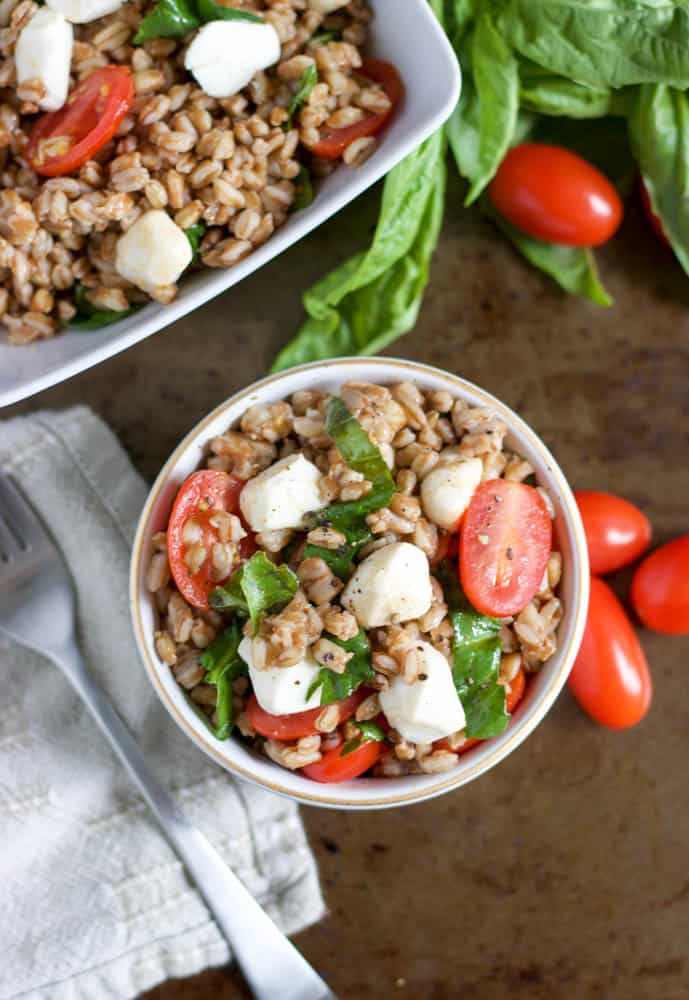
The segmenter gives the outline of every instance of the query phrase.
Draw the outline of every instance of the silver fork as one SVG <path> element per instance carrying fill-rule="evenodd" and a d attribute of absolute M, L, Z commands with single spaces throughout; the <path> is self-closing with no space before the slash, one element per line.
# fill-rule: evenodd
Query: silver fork
<path fill-rule="evenodd" d="M 185 817 L 166 791 L 150 773 L 139 748 L 104 693 L 88 671 L 77 646 L 74 633 L 74 594 L 71 579 L 60 553 L 37 516 L 12 479 L 0 471 L 0 631 L 54 661 L 83 700 L 143 796 L 199 890 L 227 940 L 255 996 L 261 1000 L 336 1000 L 331 990 L 270 919 L 208 841 Z"/>

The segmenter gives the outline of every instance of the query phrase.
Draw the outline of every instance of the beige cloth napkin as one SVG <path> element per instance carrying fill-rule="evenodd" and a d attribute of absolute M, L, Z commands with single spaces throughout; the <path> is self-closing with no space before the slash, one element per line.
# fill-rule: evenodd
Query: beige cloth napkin
<path fill-rule="evenodd" d="M 0 636 L 0 844 L 0 1000 L 109 1000 L 134 997 L 167 977 L 180 977 L 229 961 L 228 949 L 205 906 L 85 709 L 53 665 Z M 129 622 L 127 587 L 129 549 L 146 488 L 108 428 L 87 409 L 78 408 L 62 413 L 44 413 L 0 423 L 0 465 L 11 472 L 50 527 L 70 567 L 77 588 L 79 640 L 87 660 L 143 748 L 152 769 L 279 925 L 289 934 L 317 920 L 324 913 L 316 869 L 295 804 L 234 779 L 210 761 L 176 727 L 157 700 L 140 664 Z"/>

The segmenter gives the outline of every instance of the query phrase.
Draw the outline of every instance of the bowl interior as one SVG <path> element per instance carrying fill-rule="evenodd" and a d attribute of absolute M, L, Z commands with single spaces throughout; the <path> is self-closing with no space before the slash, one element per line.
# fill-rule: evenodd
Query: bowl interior
<path fill-rule="evenodd" d="M 275 791 L 307 803 L 354 808 L 369 808 L 399 805 L 428 798 L 465 783 L 488 770 L 518 746 L 546 714 L 563 685 L 580 644 L 588 601 L 588 563 L 583 530 L 574 499 L 559 466 L 539 438 L 518 416 L 492 396 L 455 375 L 412 362 L 375 358 L 338 360 L 304 366 L 266 378 L 232 397 L 197 425 L 173 453 L 154 484 L 143 511 L 134 546 L 131 579 L 131 595 L 133 623 L 141 655 L 153 685 L 173 718 L 204 751 L 227 769 Z M 172 502 L 181 483 L 203 462 L 207 441 L 236 422 L 250 404 L 278 401 L 303 388 L 337 389 L 342 383 L 352 380 L 389 384 L 407 379 L 424 389 L 445 389 L 474 406 L 489 406 L 508 424 L 507 445 L 533 463 L 539 483 L 547 488 L 557 511 L 554 523 L 555 545 L 563 555 L 563 573 L 560 592 L 564 607 L 557 652 L 531 680 L 525 697 L 504 734 L 467 752 L 453 771 L 437 775 L 418 775 L 389 779 L 361 779 L 337 785 L 318 785 L 297 773 L 289 772 L 244 747 L 238 740 L 217 741 L 190 705 L 167 667 L 158 660 L 153 644 L 154 606 L 144 584 L 153 533 L 165 529 Z"/>

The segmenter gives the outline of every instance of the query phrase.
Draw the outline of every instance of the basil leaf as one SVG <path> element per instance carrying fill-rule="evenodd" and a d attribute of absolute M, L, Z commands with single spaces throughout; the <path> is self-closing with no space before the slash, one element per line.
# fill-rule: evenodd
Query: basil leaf
<path fill-rule="evenodd" d="M 610 114 L 614 106 L 613 93 L 609 88 L 583 85 L 573 80 L 554 74 L 527 60 L 523 60 L 520 65 L 520 100 L 522 107 L 548 116 L 563 116 L 576 119 L 590 119 L 604 117 Z"/>
<path fill-rule="evenodd" d="M 299 211 L 311 205 L 314 199 L 314 192 L 310 173 L 306 167 L 302 166 L 295 180 L 296 193 L 295 198 L 290 207 L 290 212 Z"/>
<path fill-rule="evenodd" d="M 254 13 L 246 10 L 230 7 L 212 0 L 196 0 L 197 7 L 199 16 L 202 22 L 208 22 L 216 20 L 242 20 L 262 24 L 264 23 L 263 19 Z"/>
<path fill-rule="evenodd" d="M 216 687 L 217 692 L 216 703 L 216 724 L 209 726 L 218 740 L 223 740 L 229 737 L 234 726 L 233 696 L 232 683 L 237 677 L 249 674 L 247 664 L 239 657 L 238 649 L 242 636 L 241 630 L 237 622 L 233 622 L 231 626 L 220 636 L 214 640 L 198 658 L 200 664 L 206 672 L 205 682 Z"/>
<path fill-rule="evenodd" d="M 142 21 L 138 31 L 132 42 L 137 45 L 147 41 L 159 38 L 171 38 L 182 37 L 199 26 L 200 22 L 195 9 L 191 0 L 159 0 L 158 4 Z"/>
<path fill-rule="evenodd" d="M 620 87 L 648 82 L 664 82 L 683 88 L 689 87 L 689 8 L 683 3 L 659 2 L 655 0 L 599 0 L 583 3 L 579 0 L 494 0 L 497 27 L 507 42 L 521 53 L 553 73 L 593 87 Z"/>
<path fill-rule="evenodd" d="M 634 150 L 654 212 L 662 222 L 663 230 L 684 270 L 689 274 L 689 104 L 686 94 L 664 85 L 646 85 L 639 88 L 629 122 L 630 136 Z"/>
<path fill-rule="evenodd" d="M 371 722 L 353 722 L 360 732 L 360 736 L 349 741 L 344 744 L 338 756 L 342 757 L 346 756 L 367 742 L 373 741 L 378 742 L 387 742 L 387 736 L 384 730 L 376 724 Z"/>
<path fill-rule="evenodd" d="M 377 229 L 369 250 L 352 258 L 312 287 L 304 296 L 304 305 L 309 317 L 295 337 L 279 354 L 271 368 L 277 371 L 310 361 L 342 355 L 375 353 L 414 327 L 428 278 L 431 258 L 437 242 L 444 210 L 445 170 L 444 156 L 445 142 L 442 130 L 430 138 L 389 173 L 385 181 Z"/>
<path fill-rule="evenodd" d="M 206 231 L 206 223 L 201 220 L 184 231 L 191 246 L 192 250 L 192 260 L 190 266 L 198 260 L 200 253 L 200 243 Z"/>
<path fill-rule="evenodd" d="M 322 558 L 336 576 L 342 580 L 347 581 L 354 571 L 354 559 L 359 550 L 370 541 L 373 537 L 365 522 L 362 523 L 361 515 L 358 510 L 352 510 L 350 518 L 340 517 L 338 527 L 345 535 L 347 540 L 345 544 L 336 549 L 330 549 L 320 546 L 308 544 L 303 548 L 302 559 L 313 557 Z M 327 519 L 327 510 L 324 514 L 324 519 Z"/>
<path fill-rule="evenodd" d="M 299 87 L 288 107 L 288 118 L 282 127 L 287 131 L 292 128 L 293 120 L 294 116 L 306 102 L 314 87 L 318 81 L 318 75 L 316 66 L 313 62 L 304 71 L 301 77 Z"/>
<path fill-rule="evenodd" d="M 341 36 L 341 31 L 331 30 L 333 31 L 327 31 L 319 32 L 313 35 L 307 44 L 310 46 L 315 45 L 327 44 L 332 41 L 340 40 Z"/>
<path fill-rule="evenodd" d="M 339 397 L 335 397 L 330 400 L 326 416 L 325 427 L 326 432 L 336 445 L 345 464 L 371 483 L 372 489 L 362 500 L 349 502 L 357 505 L 357 510 L 369 510 L 377 508 L 370 506 L 374 498 L 378 508 L 387 505 L 395 490 L 395 484 L 390 471 L 379 449 L 372 441 L 362 426 Z M 355 509 L 348 504 L 339 504 L 328 507 L 325 512 L 329 521 L 336 520 L 338 510 L 345 508 L 349 511 Z"/>
<path fill-rule="evenodd" d="M 210 606 L 216 610 L 234 610 L 251 619 L 255 635 L 261 618 L 265 615 L 278 612 L 290 601 L 298 589 L 299 583 L 295 573 L 286 565 L 277 565 L 271 562 L 264 553 L 259 551 L 240 567 L 225 586 L 214 589 L 209 596 Z"/>
<path fill-rule="evenodd" d="M 327 668 L 322 668 L 310 686 L 306 696 L 307 701 L 315 691 L 321 688 L 321 705 L 327 705 L 346 698 L 367 680 L 371 680 L 375 674 L 371 661 L 369 641 L 364 630 L 360 629 L 359 633 L 350 640 L 341 640 L 325 632 L 323 636 L 347 651 L 354 653 L 353 657 L 349 660 L 343 673 L 337 673 Z"/>
<path fill-rule="evenodd" d="M 126 310 L 121 311 L 105 310 L 99 309 L 92 304 L 87 296 L 87 290 L 83 284 L 77 282 L 74 293 L 74 301 L 77 311 L 76 315 L 69 321 L 68 326 L 72 328 L 85 330 L 98 329 L 121 320 L 135 312 L 140 306 L 133 306 Z"/>

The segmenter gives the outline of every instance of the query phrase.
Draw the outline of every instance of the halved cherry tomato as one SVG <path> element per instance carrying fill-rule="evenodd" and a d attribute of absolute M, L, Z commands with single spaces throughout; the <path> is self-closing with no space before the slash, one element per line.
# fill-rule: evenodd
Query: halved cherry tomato
<path fill-rule="evenodd" d="M 645 655 L 630 621 L 617 597 L 604 581 L 593 576 L 591 580 L 590 600 L 584 637 L 568 681 L 570 689 L 585 712 L 602 725 L 617 729 L 633 726 L 645 716 L 652 701 L 652 683 Z"/>
<path fill-rule="evenodd" d="M 605 176 L 589 163 L 565 148 L 545 144 L 527 143 L 512 148 L 504 158 L 490 186 L 489 193 L 494 206 L 513 225 L 537 239 L 567 245 L 590 247 L 604 243 L 612 237 L 622 221 L 623 207 L 617 190 Z"/>
<path fill-rule="evenodd" d="M 480 484 L 475 491 L 465 514 L 460 536 L 459 563 L 461 581 L 465 594 L 475 609 L 484 614 L 496 617 L 507 617 L 521 611 L 538 591 L 547 565 L 551 549 L 552 533 L 551 521 L 544 499 L 536 489 L 525 484 L 504 480 L 490 480 Z"/>
<path fill-rule="evenodd" d="M 247 714 L 249 721 L 257 733 L 269 738 L 286 741 L 300 739 L 317 733 L 316 720 L 322 711 L 322 707 L 302 712 L 285 715 L 274 715 L 267 712 L 261 707 L 253 693 L 247 705 Z M 338 725 L 350 718 L 370 691 L 364 688 L 360 688 L 347 698 L 333 704 L 338 708 L 339 714 Z"/>
<path fill-rule="evenodd" d="M 649 194 L 643 179 L 639 178 L 639 186 L 640 196 L 645 213 L 651 226 L 658 237 L 667 247 L 672 247 L 664 231 L 662 223 L 660 219 L 653 210 Z"/>
<path fill-rule="evenodd" d="M 632 582 L 631 599 L 635 612 L 645 626 L 658 632 L 669 634 L 689 634 L 689 533 L 662 546 L 645 558 L 636 571 Z"/>
<path fill-rule="evenodd" d="M 591 574 L 602 575 L 614 572 L 636 560 L 647 549 L 651 539 L 651 524 L 647 517 L 635 506 L 625 499 L 609 493 L 596 491 L 576 491 L 575 498 L 582 518 L 587 544 Z"/>
<path fill-rule="evenodd" d="M 133 102 L 135 88 L 128 67 L 111 65 L 95 70 L 78 83 L 61 109 L 44 114 L 35 122 L 25 154 L 33 169 L 44 176 L 59 176 L 73 172 L 94 156 L 114 135 Z M 46 154 L 44 148 L 45 140 L 50 140 L 55 151 Z"/>
<path fill-rule="evenodd" d="M 220 511 L 239 514 L 239 497 L 245 481 L 220 470 L 202 470 L 191 475 L 181 486 L 172 509 L 167 531 L 167 550 L 171 573 L 182 596 L 193 606 L 205 610 L 209 608 L 208 595 L 221 582 L 213 577 L 211 559 L 212 546 L 221 540 L 218 530 L 210 521 Z M 190 544 L 185 539 L 185 529 L 192 519 L 197 526 L 198 542 L 203 546 L 207 554 L 199 570 L 192 575 L 184 559 Z M 249 531 L 239 544 L 239 553 L 242 559 L 247 559 L 256 549 L 254 537 Z"/>
<path fill-rule="evenodd" d="M 520 668 L 516 676 L 510 683 L 510 690 L 506 699 L 506 710 L 508 714 L 512 714 L 523 697 L 526 687 L 526 676 L 524 670 Z M 450 750 L 459 754 L 463 753 L 475 745 L 484 741 L 477 738 L 469 738 L 457 749 L 453 750 L 447 739 L 438 740 L 434 744 L 434 748 L 441 749 Z"/>
<path fill-rule="evenodd" d="M 306 766 L 302 769 L 302 773 L 307 777 L 313 780 L 324 783 L 332 783 L 341 782 L 353 779 L 363 774 L 376 764 L 383 754 L 386 748 L 384 743 L 373 740 L 367 740 L 354 750 L 341 757 L 342 744 L 324 753 L 320 761 Z"/>
<path fill-rule="evenodd" d="M 391 64 L 379 59 L 367 58 L 363 60 L 360 74 L 364 77 L 380 84 L 391 103 L 390 109 L 382 113 L 369 115 L 350 126 L 338 128 L 321 127 L 319 141 L 311 147 L 311 152 L 323 159 L 338 159 L 349 145 L 357 139 L 374 135 L 382 129 L 392 115 L 402 96 L 403 86 L 397 69 Z"/>

